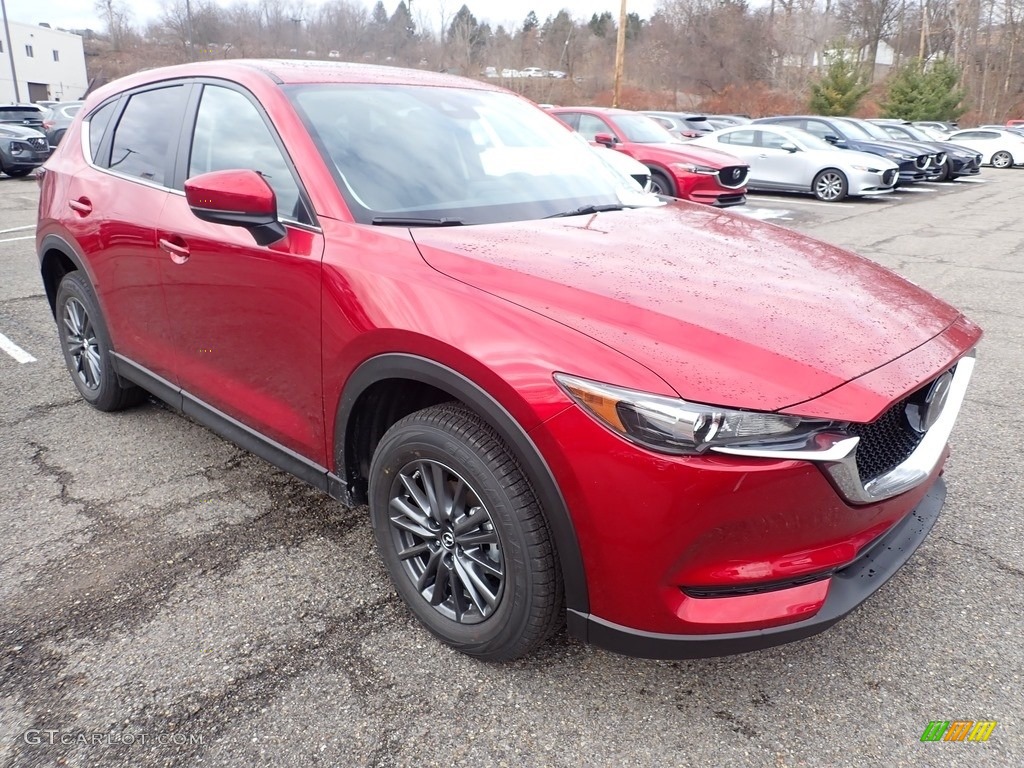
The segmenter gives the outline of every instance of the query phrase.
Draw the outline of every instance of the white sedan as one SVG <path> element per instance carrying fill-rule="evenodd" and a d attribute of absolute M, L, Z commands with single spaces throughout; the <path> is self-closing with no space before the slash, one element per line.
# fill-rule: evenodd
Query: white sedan
<path fill-rule="evenodd" d="M 947 141 L 970 148 L 982 154 L 982 163 L 991 165 L 996 168 L 1007 168 L 1017 165 L 1024 165 L 1024 136 L 1010 131 L 986 128 L 957 131 L 945 137 Z"/>
<path fill-rule="evenodd" d="M 768 191 L 790 191 L 810 193 L 822 201 L 837 202 L 848 196 L 866 196 L 891 192 L 898 179 L 899 166 L 879 155 L 838 148 L 801 129 L 780 125 L 758 124 L 734 126 L 701 136 L 687 143 L 720 149 L 740 158 L 750 166 L 747 188 Z"/>

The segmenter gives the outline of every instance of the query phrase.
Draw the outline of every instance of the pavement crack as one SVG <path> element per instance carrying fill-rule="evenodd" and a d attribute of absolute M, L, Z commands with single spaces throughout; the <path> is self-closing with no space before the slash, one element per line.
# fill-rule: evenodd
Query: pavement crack
<path fill-rule="evenodd" d="M 1014 576 L 1024 578 L 1024 569 L 1008 563 L 999 558 L 980 546 L 966 542 L 961 541 L 945 535 L 940 535 L 937 538 L 977 554 L 981 555 L 990 561 L 999 570 Z"/>

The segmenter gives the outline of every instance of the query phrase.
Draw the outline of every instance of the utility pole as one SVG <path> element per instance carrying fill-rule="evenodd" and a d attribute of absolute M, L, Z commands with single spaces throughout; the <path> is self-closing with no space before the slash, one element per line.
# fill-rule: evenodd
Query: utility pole
<path fill-rule="evenodd" d="M 627 0 L 621 0 L 620 17 L 616 45 L 616 53 L 614 69 L 614 82 L 612 107 L 619 107 L 621 88 L 621 82 L 623 75 L 626 33 L 627 15 Z"/>
<path fill-rule="evenodd" d="M 16 72 L 14 56 L 10 33 L 6 8 L 4 0 L 0 0 L 0 11 L 2 15 L 4 30 L 11 70 L 12 79 L 14 87 L 15 102 L 20 102 L 20 95 L 18 85 L 18 80 Z"/>
<path fill-rule="evenodd" d="M 190 61 L 194 61 L 195 57 L 194 52 L 194 42 L 193 21 L 190 0 L 185 0 L 188 43 L 188 57 Z"/>

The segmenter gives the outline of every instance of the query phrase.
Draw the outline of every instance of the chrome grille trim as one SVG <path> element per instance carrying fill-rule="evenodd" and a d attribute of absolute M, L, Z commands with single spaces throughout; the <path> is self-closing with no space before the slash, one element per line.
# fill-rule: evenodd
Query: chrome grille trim
<path fill-rule="evenodd" d="M 956 420 L 962 407 L 975 363 L 975 351 L 971 350 L 956 363 L 945 406 L 935 422 L 908 457 L 901 463 L 876 478 L 865 481 L 860 477 L 855 454 L 861 438 L 835 433 L 813 435 L 811 443 L 796 450 L 763 448 L 719 447 L 710 450 L 723 454 L 784 460 L 803 460 L 819 464 L 833 485 L 846 501 L 855 505 L 876 503 L 908 491 L 918 486 L 928 478 L 941 459 Z"/>

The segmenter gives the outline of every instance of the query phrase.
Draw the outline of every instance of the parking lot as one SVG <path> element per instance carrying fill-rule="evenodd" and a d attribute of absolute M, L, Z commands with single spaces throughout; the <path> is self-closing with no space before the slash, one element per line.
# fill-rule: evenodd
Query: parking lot
<path fill-rule="evenodd" d="M 1024 452 L 1024 432 L 1018 424 L 1024 366 L 1024 171 L 985 169 L 980 177 L 945 185 L 922 185 L 884 197 L 833 204 L 797 196 L 753 195 L 739 213 L 812 234 L 881 262 L 961 308 L 986 331 L 974 380 L 953 438 L 948 501 L 936 529 L 908 565 L 866 605 L 823 635 L 776 649 L 730 658 L 673 662 L 630 660 L 559 636 L 531 658 L 507 665 L 482 664 L 441 646 L 406 613 L 378 562 L 365 509 L 347 509 L 155 402 L 115 416 L 94 411 L 78 398 L 60 357 L 55 328 L 37 273 L 33 233 L 37 184 L 0 176 L 0 557 L 0 766 L 454 766 L 999 766 L 1024 765 L 1024 592 L 1024 480 L 1017 463 Z M 920 742 L 925 726 L 936 720 L 998 721 L 987 743 Z"/>

